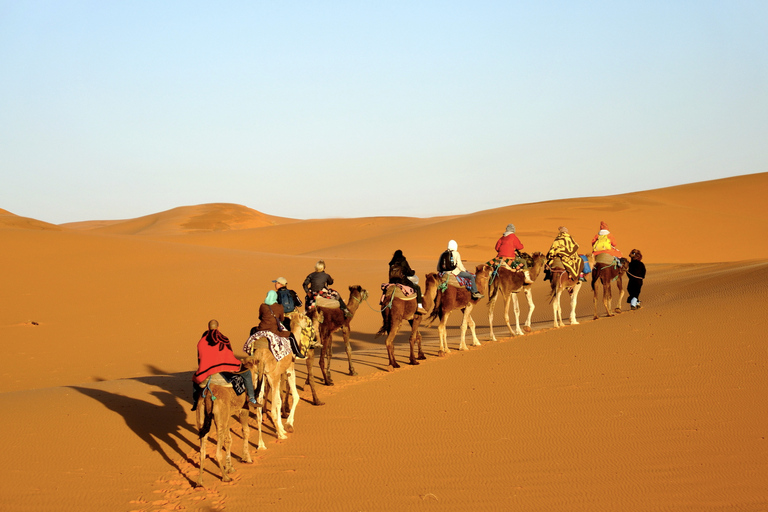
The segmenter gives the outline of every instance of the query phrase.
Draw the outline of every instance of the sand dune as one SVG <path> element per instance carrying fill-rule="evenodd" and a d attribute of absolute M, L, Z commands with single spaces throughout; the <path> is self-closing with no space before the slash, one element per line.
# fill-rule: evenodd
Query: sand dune
<path fill-rule="evenodd" d="M 768 215 L 760 200 L 768 188 L 768 173 L 602 198 L 584 198 L 505 207 L 465 215 L 433 218 L 280 219 L 240 205 L 213 204 L 179 208 L 133 220 L 53 225 L 0 211 L 4 276 L 0 307 L 0 398 L 3 437 L 11 441 L 0 480 L 1 510 L 243 510 L 257 502 L 291 510 L 768 510 L 765 476 L 768 465 L 768 398 L 768 353 L 763 336 L 768 289 L 768 244 L 760 235 Z M 649 270 L 643 309 L 592 322 L 592 292 L 583 287 L 577 311 L 581 325 L 553 329 L 547 282 L 534 283 L 534 333 L 489 343 L 486 301 L 474 312 L 482 347 L 437 358 L 436 328 L 422 328 L 428 360 L 389 373 L 382 339 L 373 337 L 381 322 L 377 302 L 391 252 L 400 247 L 421 276 L 430 271 L 448 239 L 456 239 L 469 268 L 488 259 L 506 223 L 514 222 L 528 251 L 546 251 L 559 225 L 566 224 L 585 250 L 602 219 L 608 223 L 624 251 L 641 247 Z M 336 386 L 319 388 L 325 407 L 298 404 L 296 433 L 282 443 L 267 428 L 267 448 L 251 467 L 240 464 L 234 484 L 222 484 L 210 459 L 206 489 L 193 489 L 197 445 L 189 382 L 196 363 L 195 345 L 210 318 L 217 318 L 235 346 L 244 341 L 273 278 L 283 274 L 296 290 L 317 259 L 324 258 L 340 292 L 357 283 L 372 293 L 354 318 L 352 339 L 357 377 L 347 377 L 344 350 L 336 349 L 332 365 Z M 407 362 L 407 334 L 400 332 L 395 352 L 401 364 Z M 458 316 L 449 323 L 449 346 L 458 349 Z M 495 334 L 507 336 L 497 304 Z M 303 388 L 305 369 L 299 364 L 299 383 Z M 233 453 L 240 454 L 240 441 L 236 435 Z"/>

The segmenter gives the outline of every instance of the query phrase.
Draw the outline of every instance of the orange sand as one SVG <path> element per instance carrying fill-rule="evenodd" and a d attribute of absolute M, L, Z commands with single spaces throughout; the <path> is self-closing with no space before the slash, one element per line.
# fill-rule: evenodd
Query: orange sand
<path fill-rule="evenodd" d="M 768 510 L 768 348 L 765 342 L 768 271 L 767 209 L 768 173 L 636 193 L 513 206 L 453 217 L 294 220 L 270 216 L 238 205 L 219 204 L 185 207 L 126 221 L 96 221 L 57 226 L 0 211 L 3 281 L 0 306 L 0 435 L 8 443 L 0 476 L 0 510 L 242 510 L 276 504 L 280 510 Z M 449 238 L 456 239 L 469 269 L 493 256 L 493 245 L 510 221 L 529 250 L 547 251 L 559 225 L 566 225 L 585 252 L 602 219 L 607 222 L 624 252 L 641 248 L 649 275 L 642 293 L 643 309 L 593 321 L 591 289 L 583 287 L 577 312 L 582 325 L 553 329 L 547 282 L 534 283 L 534 333 L 488 343 L 487 301 L 473 313 L 483 346 L 458 352 L 458 313 L 449 322 L 450 356 L 437 358 L 436 327 L 422 328 L 428 360 L 389 373 L 382 338 L 373 339 L 381 321 L 376 302 L 392 251 L 402 249 L 420 276 L 430 272 Z M 235 427 L 236 482 L 223 485 L 213 459 L 207 461 L 206 488 L 191 488 L 197 472 L 197 431 L 190 407 L 190 378 L 196 364 L 195 344 L 213 317 L 237 347 L 245 340 L 273 278 L 283 275 L 297 291 L 318 258 L 324 258 L 339 290 L 359 283 L 372 294 L 353 320 L 353 350 L 358 377 L 346 376 L 346 357 L 338 342 L 332 365 L 335 387 L 318 386 L 324 407 L 299 403 L 295 433 L 280 443 L 267 419 L 267 451 L 256 453 L 255 465 L 240 464 L 240 427 Z M 407 328 L 395 341 L 398 361 L 407 363 Z M 496 306 L 495 335 L 508 336 L 500 305 Z M 299 385 L 304 388 L 305 367 L 298 365 Z"/>

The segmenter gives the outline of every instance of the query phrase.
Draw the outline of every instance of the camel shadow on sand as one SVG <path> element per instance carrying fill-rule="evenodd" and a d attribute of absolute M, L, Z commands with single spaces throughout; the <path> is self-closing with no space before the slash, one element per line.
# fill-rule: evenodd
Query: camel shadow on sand
<path fill-rule="evenodd" d="M 172 374 L 165 373 L 153 366 L 146 365 L 152 375 L 130 379 L 158 388 L 147 393 L 158 401 L 122 395 L 94 387 L 70 386 L 69 387 L 101 403 L 110 410 L 122 416 L 127 426 L 154 451 L 158 452 L 167 463 L 183 474 L 178 459 L 187 459 L 187 453 L 191 447 L 197 450 L 197 429 L 187 421 L 187 408 L 191 407 L 191 372 Z"/>

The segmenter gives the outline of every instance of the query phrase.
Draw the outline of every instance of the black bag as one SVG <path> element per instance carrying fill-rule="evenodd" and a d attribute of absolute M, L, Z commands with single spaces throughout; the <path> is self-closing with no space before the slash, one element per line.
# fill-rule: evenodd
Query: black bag
<path fill-rule="evenodd" d="M 453 252 L 448 249 L 442 253 L 439 259 L 438 266 L 438 272 L 449 272 L 454 270 L 457 266 L 453 259 Z"/>
<path fill-rule="evenodd" d="M 277 291 L 278 298 L 278 302 L 282 305 L 285 313 L 289 313 L 295 310 L 296 305 L 294 300 L 291 291 L 284 287 Z"/>

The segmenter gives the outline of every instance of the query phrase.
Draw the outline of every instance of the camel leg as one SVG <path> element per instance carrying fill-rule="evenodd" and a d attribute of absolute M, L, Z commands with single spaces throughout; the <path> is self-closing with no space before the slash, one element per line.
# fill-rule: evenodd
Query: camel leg
<path fill-rule="evenodd" d="M 324 402 L 320 401 L 316 391 L 313 373 L 313 364 L 315 355 L 313 347 L 309 352 L 306 362 L 307 368 L 307 378 L 304 386 L 309 385 L 312 393 L 314 406 L 324 405 Z"/>
<path fill-rule="evenodd" d="M 288 415 L 285 428 L 288 433 L 294 433 L 294 424 L 295 412 L 300 399 L 296 386 L 296 380 L 295 365 L 292 361 L 286 372 L 286 382 L 291 395 L 292 401 L 289 414 Z"/>
<path fill-rule="evenodd" d="M 416 332 L 416 336 L 418 345 L 418 354 L 417 359 L 421 360 L 425 360 L 426 358 L 422 348 L 422 337 L 418 329 L 418 327 L 415 328 Z"/>
<path fill-rule="evenodd" d="M 387 350 L 389 361 L 389 366 L 393 369 L 401 368 L 399 367 L 401 366 L 397 363 L 394 352 L 394 340 L 400 328 L 401 321 L 394 322 L 394 320 L 390 326 L 390 331 L 385 341 L 385 345 Z"/>
<path fill-rule="evenodd" d="M 420 315 L 415 315 L 413 319 L 409 322 L 411 326 L 411 333 L 409 338 L 410 350 L 410 359 L 409 363 L 412 365 L 418 365 L 419 363 L 416 359 L 424 359 L 424 355 L 421 348 L 419 329 L 420 322 L 421 320 Z M 419 358 L 416 357 L 415 348 L 416 343 L 418 343 Z"/>
<path fill-rule="evenodd" d="M 207 443 L 208 435 L 200 436 L 200 459 L 198 480 L 196 485 L 199 487 L 203 487 L 203 480 L 204 466 L 207 455 Z M 205 406 L 202 397 L 198 401 L 197 416 L 197 424 L 198 432 L 201 428 L 204 420 L 204 412 Z"/>
<path fill-rule="evenodd" d="M 598 306 L 598 291 L 596 286 L 596 282 L 599 278 L 600 269 L 594 269 L 592 275 L 592 280 L 591 285 L 593 293 L 593 320 L 599 319 Z"/>
<path fill-rule="evenodd" d="M 578 281 L 571 291 L 570 304 L 571 302 L 570 323 L 572 325 L 578 325 L 579 323 L 576 317 L 576 310 L 578 294 L 582 283 Z M 562 324 L 562 318 L 561 321 Z"/>
<path fill-rule="evenodd" d="M 271 396 L 271 406 L 270 411 L 273 423 L 275 427 L 278 439 L 283 440 L 288 438 L 283 425 L 282 419 L 279 413 L 282 406 L 282 401 L 279 387 L 280 383 L 280 377 L 278 374 L 276 382 L 270 378 Z"/>
<path fill-rule="evenodd" d="M 531 323 L 532 315 L 535 309 L 535 306 L 533 300 L 532 293 L 530 287 L 525 287 L 524 292 L 529 306 L 529 310 L 526 322 L 525 321 L 524 332 L 532 332 Z"/>
<path fill-rule="evenodd" d="M 439 355 L 445 355 L 451 353 L 447 343 L 447 335 L 446 331 L 447 315 L 440 320 L 440 324 L 438 325 L 439 345 Z"/>
<path fill-rule="evenodd" d="M 553 309 L 553 318 L 554 328 L 557 328 L 563 325 L 562 323 L 562 319 L 560 303 L 561 295 L 562 291 L 558 288 L 555 293 L 555 297 L 552 303 Z M 560 325 L 558 325 L 558 316 L 560 320 Z"/>
<path fill-rule="evenodd" d="M 258 441 L 257 450 L 266 450 L 267 448 L 264 442 L 263 437 L 262 425 L 263 423 L 263 408 L 259 406 L 256 410 L 257 423 L 258 427 Z"/>
<path fill-rule="evenodd" d="M 518 298 L 517 293 L 512 293 L 511 295 L 516 322 L 516 327 L 514 333 L 514 335 L 522 336 L 524 333 L 520 327 L 519 321 L 520 313 L 520 307 Z"/>
<path fill-rule="evenodd" d="M 509 311 L 511 302 L 516 301 L 515 296 L 511 293 L 505 297 L 504 304 L 504 315 L 505 323 L 509 331 L 511 337 L 515 337 L 515 332 L 511 325 Z"/>
<path fill-rule="evenodd" d="M 497 341 L 494 333 L 493 326 L 494 314 L 494 310 L 498 296 L 498 291 L 492 294 L 489 302 L 488 317 L 490 333 L 489 336 L 490 341 Z"/>
<path fill-rule="evenodd" d="M 609 317 L 614 316 L 614 314 L 611 308 L 612 296 L 611 283 L 610 279 L 606 279 L 603 285 L 603 302 L 606 312 Z"/>
<path fill-rule="evenodd" d="M 465 307 L 462 311 L 463 316 L 462 317 L 462 322 L 460 328 L 460 343 L 459 350 L 464 351 L 468 350 L 465 340 L 466 336 L 467 324 L 467 308 Z"/>
<path fill-rule="evenodd" d="M 617 306 L 614 311 L 616 313 L 621 313 L 621 309 L 623 302 L 623 298 L 625 294 L 625 289 L 624 291 L 621 275 L 617 280 L 617 285 L 619 292 L 619 298 L 617 304 Z"/>
<path fill-rule="evenodd" d="M 346 353 L 348 359 L 349 373 L 350 376 L 356 376 L 357 374 L 354 368 L 352 360 L 352 352 L 350 340 L 350 329 L 348 325 L 344 327 L 343 326 L 342 330 Z"/>
<path fill-rule="evenodd" d="M 330 373 L 330 357 L 329 353 L 332 342 L 331 335 L 328 335 L 328 338 L 322 337 L 322 345 L 320 358 L 319 365 L 326 386 L 332 386 L 333 382 Z"/>
<path fill-rule="evenodd" d="M 482 346 L 476 334 L 476 324 L 471 315 L 472 310 L 474 305 L 470 303 L 467 307 L 467 311 L 466 314 L 471 333 L 473 340 L 473 346 Z"/>
<path fill-rule="evenodd" d="M 229 420 L 230 412 L 229 407 L 222 404 L 222 407 L 214 407 L 214 415 L 216 424 L 217 436 L 217 447 L 215 456 L 222 475 L 222 481 L 227 482 L 231 481 L 231 477 L 228 475 L 231 465 L 231 461 L 229 456 L 231 441 L 231 436 L 229 436 Z M 227 454 L 226 460 L 224 456 L 224 450 Z M 221 401 L 225 401 L 222 396 Z"/>
<path fill-rule="evenodd" d="M 241 461 L 249 464 L 253 462 L 250 452 L 250 429 L 249 420 L 250 418 L 249 409 L 244 405 L 239 414 L 243 437 L 243 455 Z"/>

